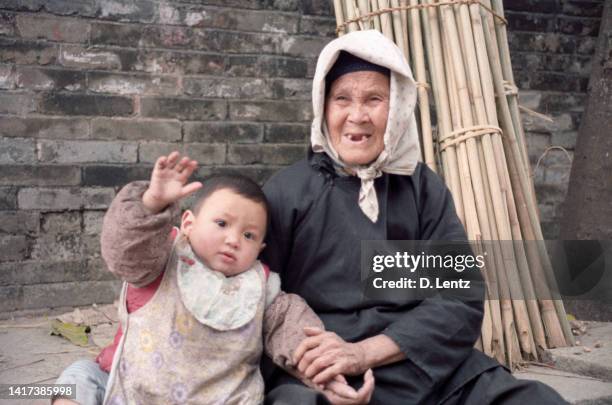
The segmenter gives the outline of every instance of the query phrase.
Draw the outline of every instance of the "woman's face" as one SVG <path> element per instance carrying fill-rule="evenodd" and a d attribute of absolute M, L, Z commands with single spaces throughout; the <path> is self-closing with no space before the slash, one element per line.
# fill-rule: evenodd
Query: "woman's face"
<path fill-rule="evenodd" d="M 390 82 L 389 77 L 379 72 L 369 71 L 359 71 L 342 75 L 333 82 L 325 102 L 325 119 L 331 139 L 331 143 L 342 161 L 349 166 L 366 165 L 375 160 L 384 148 L 384 135 L 386 128 L 389 110 Z"/>

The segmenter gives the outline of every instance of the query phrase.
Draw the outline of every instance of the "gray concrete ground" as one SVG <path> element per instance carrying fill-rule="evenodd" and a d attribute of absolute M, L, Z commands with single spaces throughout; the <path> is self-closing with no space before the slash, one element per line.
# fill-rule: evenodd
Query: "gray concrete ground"
<path fill-rule="evenodd" d="M 62 370 L 73 361 L 82 358 L 94 358 L 102 347 L 111 342 L 115 329 L 115 324 L 98 319 L 98 325 L 93 327 L 91 343 L 86 347 L 80 347 L 59 336 L 51 336 L 49 324 L 51 317 L 37 316 L 12 319 L 0 321 L 0 384 L 53 383 Z M 572 404 L 588 405 L 601 404 L 612 404 L 612 323 L 604 323 L 588 322 L 586 334 L 578 337 L 581 346 L 549 350 L 555 363 L 554 367 L 530 365 L 523 370 L 515 373 L 518 378 L 533 379 L 550 385 Z M 40 405 L 49 403 L 43 400 L 33 401 L 0 399 L 0 404 L 10 404 L 21 405 L 28 403 Z"/>

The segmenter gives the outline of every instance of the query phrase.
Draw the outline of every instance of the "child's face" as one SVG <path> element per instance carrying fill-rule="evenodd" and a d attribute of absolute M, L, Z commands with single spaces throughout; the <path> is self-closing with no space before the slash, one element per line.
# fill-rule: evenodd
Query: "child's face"
<path fill-rule="evenodd" d="M 181 229 L 188 238 L 191 246 L 196 255 L 211 269 L 222 273 L 227 276 L 232 276 L 243 272 L 250 268 L 265 245 L 263 241 L 265 234 L 267 218 L 265 208 L 260 204 L 244 197 L 229 189 L 219 189 L 212 194 L 203 202 L 196 217 L 191 211 L 186 211 L 182 217 Z"/>

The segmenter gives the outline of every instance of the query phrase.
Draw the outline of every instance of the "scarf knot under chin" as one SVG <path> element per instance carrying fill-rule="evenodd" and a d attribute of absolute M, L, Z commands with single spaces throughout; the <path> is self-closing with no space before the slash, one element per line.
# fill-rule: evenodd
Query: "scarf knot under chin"
<path fill-rule="evenodd" d="M 377 222 L 379 210 L 378 199 L 375 191 L 374 180 L 382 175 L 382 171 L 373 166 L 356 169 L 356 175 L 361 179 L 362 183 L 360 190 L 358 203 L 363 212 L 372 222 Z"/>

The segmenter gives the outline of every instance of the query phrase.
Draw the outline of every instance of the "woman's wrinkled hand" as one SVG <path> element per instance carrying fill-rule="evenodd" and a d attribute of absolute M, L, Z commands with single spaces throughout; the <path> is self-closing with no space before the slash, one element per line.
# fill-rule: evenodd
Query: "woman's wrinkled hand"
<path fill-rule="evenodd" d="M 310 379 L 316 384 L 325 384 L 332 381 L 337 375 L 356 375 L 363 374 L 368 368 L 365 363 L 365 354 L 362 348 L 358 344 L 346 342 L 335 333 L 312 327 L 307 327 L 303 330 L 308 337 L 304 339 L 296 349 L 294 353 L 293 360 L 297 368 L 305 377 Z"/>
<path fill-rule="evenodd" d="M 334 405 L 363 405 L 369 403 L 374 391 L 375 383 L 372 370 L 368 369 L 364 376 L 364 385 L 357 391 L 349 386 L 343 376 L 338 376 L 328 383 L 322 391 L 328 400 Z"/>

